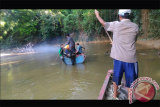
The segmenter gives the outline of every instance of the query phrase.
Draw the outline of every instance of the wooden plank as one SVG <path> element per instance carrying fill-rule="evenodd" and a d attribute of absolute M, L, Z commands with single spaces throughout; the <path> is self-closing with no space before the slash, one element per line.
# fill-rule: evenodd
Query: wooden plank
<path fill-rule="evenodd" d="M 106 77 L 100 92 L 98 98 L 98 100 L 104 100 L 107 93 L 106 92 L 107 86 L 109 82 L 111 72 L 112 74 L 113 72 L 113 70 L 109 70 Z"/>

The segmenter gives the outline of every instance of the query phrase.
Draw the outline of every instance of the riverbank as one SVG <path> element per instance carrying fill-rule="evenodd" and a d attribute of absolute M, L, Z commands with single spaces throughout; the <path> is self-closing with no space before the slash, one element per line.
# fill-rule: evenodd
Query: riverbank
<path fill-rule="evenodd" d="M 160 39 L 150 39 L 146 40 L 148 39 L 143 39 L 139 38 L 136 43 L 139 44 L 143 45 L 149 48 L 153 48 L 160 49 Z M 82 44 L 87 43 L 98 43 L 109 42 L 110 44 L 110 41 L 108 40 L 104 40 L 106 41 L 96 41 L 82 42 L 75 42 L 78 43 Z"/>
<path fill-rule="evenodd" d="M 150 48 L 153 48 L 160 49 L 160 39 L 150 39 L 146 40 L 148 39 L 143 39 L 139 38 L 136 43 L 139 44 L 146 46 Z M 97 41 L 83 42 L 75 42 L 78 43 L 82 44 L 85 43 L 97 43 L 110 42 L 109 40 L 104 40 L 106 41 Z"/>
<path fill-rule="evenodd" d="M 147 39 L 149 40 L 138 38 L 137 42 L 135 43 L 143 45 L 149 48 L 153 48 L 160 49 L 160 39 Z M 109 42 L 110 44 L 110 41 L 109 40 L 106 40 L 102 41 L 95 41 L 81 42 L 75 42 L 76 45 L 78 43 L 82 45 L 88 43 L 102 43 Z M 1 50 L 1 54 L 4 53 L 12 53 L 12 51 L 13 50 L 9 49 L 4 51 Z M 51 46 L 55 47 L 60 46 L 60 44 L 55 44 L 57 45 L 48 45 L 46 46 L 53 47 Z M 42 45 L 41 47 L 43 47 Z"/>
<path fill-rule="evenodd" d="M 145 45 L 146 46 L 152 48 L 160 49 L 160 39 L 147 39 L 149 40 L 143 39 L 138 39 L 137 42 L 139 44 Z"/>
<path fill-rule="evenodd" d="M 109 40 L 106 40 L 102 41 L 94 41 L 82 42 L 77 42 L 79 41 L 75 42 L 75 44 L 80 43 L 78 44 L 89 43 L 99 43 L 110 42 Z"/>

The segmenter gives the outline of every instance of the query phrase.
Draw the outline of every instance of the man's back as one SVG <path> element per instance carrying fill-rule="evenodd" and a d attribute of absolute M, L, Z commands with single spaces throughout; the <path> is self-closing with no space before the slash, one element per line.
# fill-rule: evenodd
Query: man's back
<path fill-rule="evenodd" d="M 77 47 L 78 52 L 82 53 L 82 47 L 83 46 L 79 45 Z"/>
<path fill-rule="evenodd" d="M 69 43 L 69 47 L 70 51 L 75 45 L 75 43 L 73 39 L 74 38 L 68 37 L 67 42 L 68 45 Z"/>
<path fill-rule="evenodd" d="M 118 60 L 126 62 L 130 62 L 131 63 L 137 62 L 136 54 L 136 50 L 135 43 L 137 38 L 138 30 L 139 32 L 138 27 L 135 23 L 133 23 L 128 19 L 124 19 L 120 22 L 117 21 L 113 22 L 106 22 L 105 25 L 106 30 L 114 32 L 113 33 L 113 43 L 110 56 L 111 57 Z"/>

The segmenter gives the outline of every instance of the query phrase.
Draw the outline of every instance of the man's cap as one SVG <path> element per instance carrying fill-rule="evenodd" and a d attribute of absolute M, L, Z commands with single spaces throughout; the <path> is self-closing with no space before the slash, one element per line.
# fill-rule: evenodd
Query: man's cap
<path fill-rule="evenodd" d="M 125 13 L 129 13 L 130 16 L 131 12 L 131 9 L 119 9 L 119 10 L 118 14 L 122 16 L 124 16 Z"/>

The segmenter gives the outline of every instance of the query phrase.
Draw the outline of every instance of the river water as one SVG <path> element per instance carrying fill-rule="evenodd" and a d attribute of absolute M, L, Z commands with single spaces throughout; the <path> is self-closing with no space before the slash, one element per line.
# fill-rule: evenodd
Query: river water
<path fill-rule="evenodd" d="M 32 54 L 27 54 L 16 56 L 5 57 L 1 57 L 1 68 L 0 75 L 1 83 L 0 87 L 1 95 L 1 99 L 51 99 L 49 100 L 56 99 L 97 99 L 105 78 L 108 70 L 113 69 L 113 59 L 109 57 L 109 54 L 104 53 L 111 49 L 111 45 L 108 43 L 87 43 L 81 45 L 86 47 L 84 52 L 87 56 L 85 62 L 82 64 L 78 64 L 73 66 L 71 65 L 66 65 L 61 61 L 59 56 L 53 66 L 53 63 L 58 55 L 59 47 L 55 47 L 49 48 L 49 51 L 39 52 Z M 139 67 L 139 77 L 145 77 L 143 76 L 149 77 L 156 81 L 160 85 L 160 56 L 157 54 L 158 50 L 156 49 L 149 48 L 145 46 L 137 44 L 137 56 Z M 155 99 L 160 99 L 160 90 L 158 90 Z"/>

